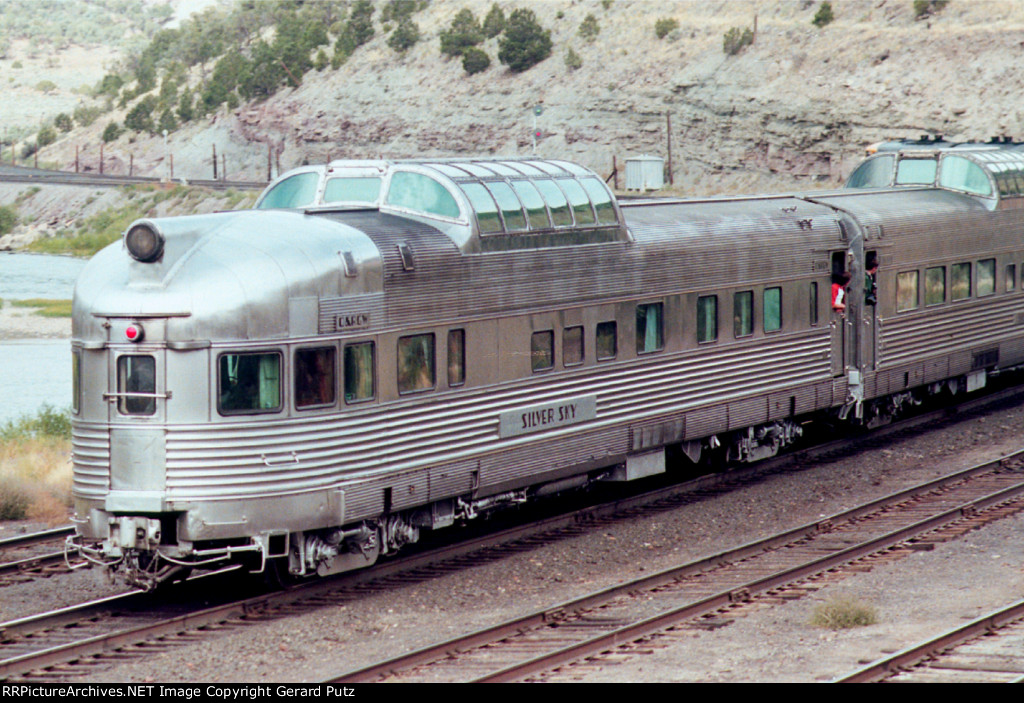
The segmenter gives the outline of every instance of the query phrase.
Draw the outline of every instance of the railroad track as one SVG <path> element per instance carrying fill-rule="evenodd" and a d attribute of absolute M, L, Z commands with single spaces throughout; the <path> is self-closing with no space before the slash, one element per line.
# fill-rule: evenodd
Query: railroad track
<path fill-rule="evenodd" d="M 74 185 L 92 187 L 118 187 L 126 185 L 156 185 L 167 182 L 158 177 L 140 176 L 131 176 L 91 173 L 79 173 L 4 165 L 0 165 L 0 182 L 11 182 L 35 185 Z M 179 177 L 173 180 L 172 184 L 182 184 L 220 190 L 234 189 L 243 190 L 262 190 L 267 183 L 240 181 L 233 181 L 202 179 L 187 179 Z"/>
<path fill-rule="evenodd" d="M 941 423 L 952 414 L 947 408 L 899 423 L 858 439 L 836 441 L 721 474 L 714 474 L 546 518 L 527 513 L 526 523 L 477 537 L 461 538 L 456 544 L 444 544 L 377 564 L 373 569 L 297 585 L 275 593 L 252 593 L 252 576 L 238 584 L 211 588 L 208 582 L 190 595 L 189 586 L 151 594 L 135 592 L 0 624 L 0 680 L 63 680 L 92 672 L 106 661 L 138 656 L 155 648 L 176 646 L 208 632 L 360 599 L 366 593 L 430 579 L 582 533 L 612 522 L 665 511 L 734 490 L 737 486 L 759 482 L 763 476 L 799 470 L 820 458 L 853 452 L 925 423 Z M 1016 396 L 1013 390 L 961 405 L 961 411 L 991 406 Z M 210 593 L 233 593 L 238 597 L 210 604 Z M 821 522 L 811 527 L 811 532 L 819 532 Z"/>
<path fill-rule="evenodd" d="M 73 533 L 73 527 L 67 526 L 49 530 L 21 535 L 0 540 L 0 587 L 69 571 L 87 566 L 87 561 L 75 559 L 73 554 L 65 554 L 64 543 L 67 536 Z"/>
<path fill-rule="evenodd" d="M 657 641 L 688 637 L 693 628 L 713 628 L 726 625 L 742 612 L 806 595 L 834 580 L 954 538 L 987 523 L 1024 510 L 1024 450 L 1014 456 L 953 474 L 785 533 L 604 590 L 330 679 L 330 683 L 456 681 L 489 682 L 578 679 L 584 670 L 661 645 Z"/>
<path fill-rule="evenodd" d="M 1024 599 L 1005 608 L 992 612 L 931 639 L 903 650 L 836 680 L 837 683 L 878 682 L 945 683 L 1024 683 Z"/>

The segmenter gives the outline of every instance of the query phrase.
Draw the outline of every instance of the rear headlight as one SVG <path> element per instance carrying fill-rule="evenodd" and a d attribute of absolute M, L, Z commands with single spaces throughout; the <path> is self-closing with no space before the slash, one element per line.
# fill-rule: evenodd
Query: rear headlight
<path fill-rule="evenodd" d="M 140 223 L 132 226 L 125 235 L 125 244 L 131 256 L 141 262 L 154 262 L 161 256 L 164 246 L 164 238 L 152 225 L 145 223 Z"/>

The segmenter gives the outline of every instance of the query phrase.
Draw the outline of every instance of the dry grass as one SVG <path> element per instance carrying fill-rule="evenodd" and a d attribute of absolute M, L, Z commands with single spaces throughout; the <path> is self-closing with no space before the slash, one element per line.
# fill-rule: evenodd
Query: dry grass
<path fill-rule="evenodd" d="M 17 421 L 0 426 L 0 520 L 30 519 L 52 525 L 64 524 L 67 520 L 71 503 L 72 471 L 70 457 L 70 432 L 66 414 L 44 406 L 35 417 L 24 417 Z"/>
<path fill-rule="evenodd" d="M 878 622 L 878 616 L 876 610 L 871 606 L 850 597 L 834 597 L 816 607 L 811 623 L 815 626 L 835 630 L 873 625 Z"/>
<path fill-rule="evenodd" d="M 0 443 L 0 519 L 32 519 L 54 525 L 66 523 L 71 502 L 72 473 L 70 459 L 70 440 L 55 438 L 30 438 Z"/>

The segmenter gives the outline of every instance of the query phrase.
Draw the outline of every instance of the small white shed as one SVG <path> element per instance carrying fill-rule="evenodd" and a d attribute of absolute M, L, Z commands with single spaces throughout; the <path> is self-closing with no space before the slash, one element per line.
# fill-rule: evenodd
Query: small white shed
<path fill-rule="evenodd" d="M 626 190 L 633 190 L 644 191 L 661 189 L 664 185 L 664 159 L 656 156 L 639 156 L 626 158 L 625 181 Z"/>

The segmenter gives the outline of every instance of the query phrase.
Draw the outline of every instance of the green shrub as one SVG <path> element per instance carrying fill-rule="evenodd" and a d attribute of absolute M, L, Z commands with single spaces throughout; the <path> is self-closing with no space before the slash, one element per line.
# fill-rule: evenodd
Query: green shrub
<path fill-rule="evenodd" d="M 819 28 L 821 28 L 829 24 L 834 20 L 834 16 L 831 3 L 826 0 L 819 7 L 812 21 L 812 24 Z"/>
<path fill-rule="evenodd" d="M 37 145 L 41 148 L 49 145 L 55 142 L 57 137 L 56 130 L 52 127 L 46 126 L 41 128 L 37 134 L 36 139 Z"/>
<path fill-rule="evenodd" d="M 153 118 L 153 113 L 157 104 L 156 96 L 148 95 L 142 99 L 126 114 L 124 123 L 126 128 L 131 129 L 137 132 L 146 132 L 155 133 L 156 127 Z"/>
<path fill-rule="evenodd" d="M 0 236 L 7 234 L 12 231 L 18 220 L 18 215 L 15 206 L 0 206 Z"/>
<path fill-rule="evenodd" d="M 112 121 L 107 125 L 102 134 L 101 138 L 105 143 L 109 143 L 117 139 L 123 131 L 120 128 L 117 123 Z"/>
<path fill-rule="evenodd" d="M 23 415 L 16 420 L 8 420 L 0 426 L 0 442 L 5 442 L 35 438 L 71 439 L 71 427 L 69 410 L 59 410 L 48 404 L 43 404 L 35 415 Z"/>
<path fill-rule="evenodd" d="M 388 39 L 387 42 L 390 47 L 399 53 L 403 53 L 416 44 L 420 38 L 420 32 L 417 24 L 408 18 L 404 18 L 399 21 L 397 26 Z"/>
<path fill-rule="evenodd" d="M 80 105 L 76 107 L 73 113 L 74 120 L 81 126 L 88 126 L 95 122 L 98 117 L 105 112 L 101 107 Z"/>
<path fill-rule="evenodd" d="M 484 40 L 484 33 L 472 11 L 464 8 L 457 13 L 448 29 L 440 32 L 440 53 L 452 56 L 464 55 L 466 50 L 479 44 Z"/>
<path fill-rule="evenodd" d="M 578 70 L 583 64 L 581 57 L 570 47 L 565 54 L 565 65 L 571 70 Z"/>
<path fill-rule="evenodd" d="M 918 20 L 927 17 L 940 11 L 948 4 L 948 0 L 914 0 L 913 6 L 915 16 Z"/>
<path fill-rule="evenodd" d="M 655 33 L 658 39 L 663 39 L 671 32 L 679 28 L 679 22 L 674 18 L 660 18 L 655 23 Z"/>
<path fill-rule="evenodd" d="M 593 14 L 588 14 L 581 23 L 578 32 L 579 36 L 591 43 L 600 33 L 600 26 Z"/>
<path fill-rule="evenodd" d="M 753 31 L 749 28 L 740 29 L 736 27 L 732 27 L 726 32 L 723 39 L 723 51 L 728 55 L 736 55 L 745 47 L 753 43 Z"/>
<path fill-rule="evenodd" d="M 472 75 L 486 70 L 491 65 L 491 60 L 488 54 L 482 49 L 475 47 L 468 47 L 463 54 L 462 65 L 467 74 Z"/>
<path fill-rule="evenodd" d="M 59 113 L 54 119 L 54 126 L 62 132 L 69 132 L 73 127 L 72 118 L 65 113 Z"/>
<path fill-rule="evenodd" d="M 506 24 L 506 19 L 504 13 L 498 5 L 494 2 L 485 18 L 482 26 L 482 30 L 486 38 L 490 39 L 499 35 L 504 31 Z"/>
<path fill-rule="evenodd" d="M 513 72 L 523 72 L 551 56 L 552 48 L 551 32 L 542 28 L 537 21 L 534 13 L 527 9 L 518 9 L 511 12 L 506 27 L 499 41 L 498 57 L 501 63 L 508 65 Z"/>

